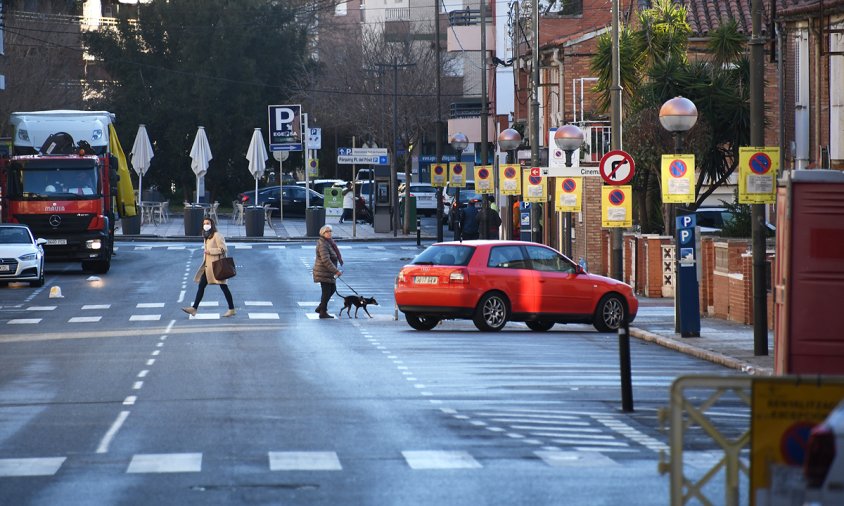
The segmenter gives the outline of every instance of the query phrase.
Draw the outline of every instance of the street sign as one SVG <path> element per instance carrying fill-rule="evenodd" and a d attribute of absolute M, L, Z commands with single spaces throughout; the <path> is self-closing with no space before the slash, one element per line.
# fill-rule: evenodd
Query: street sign
<path fill-rule="evenodd" d="M 309 128 L 308 131 L 307 143 L 308 149 L 313 149 L 317 150 L 321 149 L 321 128 Z"/>
<path fill-rule="evenodd" d="M 359 148 L 355 147 L 357 148 L 352 148 L 351 154 L 355 155 L 364 156 L 388 156 L 388 148 Z"/>
<path fill-rule="evenodd" d="M 337 164 L 352 164 L 375 165 L 385 165 L 389 164 L 389 156 L 385 155 L 370 155 L 366 156 L 354 155 L 338 155 L 337 160 Z"/>
<path fill-rule="evenodd" d="M 600 175 L 607 184 L 614 185 L 624 185 L 630 182 L 634 176 L 635 164 L 631 155 L 621 150 L 614 150 L 606 153 L 601 159 L 599 166 Z"/>
<path fill-rule="evenodd" d="M 268 106 L 270 147 L 270 151 L 299 151 L 303 150 L 302 137 L 301 114 L 301 105 L 272 105 Z"/>

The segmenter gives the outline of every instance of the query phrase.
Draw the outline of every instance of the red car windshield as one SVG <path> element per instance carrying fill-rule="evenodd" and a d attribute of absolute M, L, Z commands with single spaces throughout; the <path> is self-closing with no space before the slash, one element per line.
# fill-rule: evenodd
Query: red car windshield
<path fill-rule="evenodd" d="M 474 247 L 462 245 L 433 245 L 428 248 L 417 256 L 412 262 L 413 265 L 435 265 L 458 266 L 467 266 L 475 251 Z"/>

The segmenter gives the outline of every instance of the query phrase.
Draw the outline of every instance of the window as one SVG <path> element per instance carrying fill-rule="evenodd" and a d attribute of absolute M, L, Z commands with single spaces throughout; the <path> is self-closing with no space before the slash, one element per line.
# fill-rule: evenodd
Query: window
<path fill-rule="evenodd" d="M 575 273 L 574 265 L 556 252 L 550 249 L 536 246 L 528 246 L 527 249 L 532 266 L 534 270 L 553 272 L 560 272 Z"/>
<path fill-rule="evenodd" d="M 488 267 L 498 268 L 519 269 L 523 269 L 527 267 L 521 247 L 517 246 L 497 246 L 491 248 L 490 255 L 488 263 Z"/>
<path fill-rule="evenodd" d="M 413 260 L 412 264 L 417 265 L 423 264 L 436 265 L 459 266 L 464 266 L 468 264 L 475 250 L 475 247 L 465 246 L 458 246 L 432 246 L 421 253 Z"/>

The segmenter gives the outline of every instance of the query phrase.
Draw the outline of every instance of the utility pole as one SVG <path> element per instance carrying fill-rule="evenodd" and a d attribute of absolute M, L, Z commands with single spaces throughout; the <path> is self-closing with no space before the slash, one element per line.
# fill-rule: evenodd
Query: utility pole
<path fill-rule="evenodd" d="M 621 120 L 622 90 L 620 83 L 620 63 L 619 30 L 620 21 L 619 16 L 619 0 L 612 0 L 612 66 L 611 103 L 611 150 L 622 150 Z M 613 228 L 611 234 L 611 252 L 612 278 L 623 281 L 623 271 L 622 228 Z"/>
<path fill-rule="evenodd" d="M 768 355 L 767 299 L 766 270 L 765 204 L 753 204 L 751 208 L 752 214 L 752 254 L 754 355 L 759 356 Z M 761 0 L 751 0 L 752 32 L 750 42 L 750 144 L 755 147 L 765 146 L 764 131 L 764 40 L 761 35 Z"/>
<path fill-rule="evenodd" d="M 397 81 L 398 69 L 414 66 L 416 64 L 398 64 L 394 56 L 392 64 L 382 63 L 375 63 L 379 67 L 390 67 L 393 71 L 393 101 L 392 136 L 391 149 L 392 153 L 390 191 L 392 219 L 392 225 L 394 237 L 398 235 L 399 218 L 398 213 L 398 186 L 397 182 L 398 164 L 398 137 L 397 102 L 398 90 Z"/>
<path fill-rule="evenodd" d="M 437 118 L 435 126 L 436 144 L 436 165 L 442 164 L 443 148 L 443 128 L 441 98 L 441 68 L 440 27 L 439 10 L 440 0 L 434 0 L 435 45 L 436 79 L 436 98 Z M 437 242 L 443 242 L 443 186 L 437 187 L 437 208 L 436 212 L 437 226 Z"/>
<path fill-rule="evenodd" d="M 532 68 L 531 109 L 530 141 L 531 147 L 531 167 L 539 167 L 539 106 L 538 93 L 540 84 L 539 65 L 539 11 L 538 0 L 532 0 L 533 29 Z M 531 229 L 531 241 L 536 242 L 541 242 L 541 237 L 539 227 L 539 205 L 533 202 L 530 207 Z"/>
<path fill-rule="evenodd" d="M 481 130 L 480 145 L 481 165 L 486 165 L 488 161 L 488 104 L 487 73 L 488 69 L 487 62 L 486 37 L 486 14 L 487 0 L 482 0 L 480 9 L 481 23 L 481 93 L 482 97 L 481 112 Z M 483 239 L 488 239 L 487 220 L 487 212 L 489 208 L 489 203 L 487 198 L 483 198 L 480 220 L 480 232 L 479 237 Z"/>

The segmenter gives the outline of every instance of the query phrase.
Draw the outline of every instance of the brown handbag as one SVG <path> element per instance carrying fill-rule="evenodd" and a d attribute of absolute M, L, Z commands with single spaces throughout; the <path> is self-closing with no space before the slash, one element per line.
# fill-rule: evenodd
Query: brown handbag
<path fill-rule="evenodd" d="M 236 267 L 233 258 L 228 256 L 225 256 L 212 262 L 212 269 L 215 279 L 220 280 L 225 280 L 230 278 L 236 276 Z"/>

